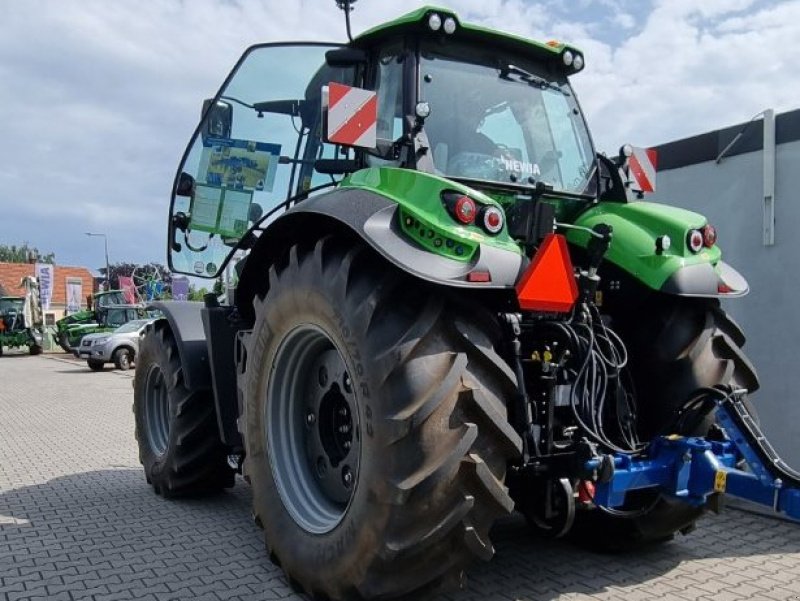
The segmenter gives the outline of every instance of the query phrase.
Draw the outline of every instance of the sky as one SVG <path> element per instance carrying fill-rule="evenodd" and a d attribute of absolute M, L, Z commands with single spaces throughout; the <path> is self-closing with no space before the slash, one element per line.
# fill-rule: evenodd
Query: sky
<path fill-rule="evenodd" d="M 202 99 L 213 95 L 243 50 L 253 43 L 284 40 L 345 41 L 344 21 L 332 0 L 0 0 L 0 244 L 28 243 L 44 252 L 55 251 L 58 264 L 98 267 L 104 264 L 102 239 L 86 237 L 83 232 L 107 233 L 111 262 L 166 262 L 166 222 L 171 185 L 181 156 L 199 118 Z M 614 153 L 623 143 L 650 146 L 746 121 L 768 107 L 780 113 L 800 106 L 800 1 L 733 0 L 437 0 L 458 12 L 460 19 L 545 41 L 558 38 L 585 51 L 586 68 L 571 79 L 599 150 Z M 359 0 L 351 17 L 355 33 L 424 4 L 418 1 Z"/>

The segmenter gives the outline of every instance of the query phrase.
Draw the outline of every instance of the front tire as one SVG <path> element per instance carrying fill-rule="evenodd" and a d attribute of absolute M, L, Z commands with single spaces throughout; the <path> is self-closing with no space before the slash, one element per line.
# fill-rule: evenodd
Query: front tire
<path fill-rule="evenodd" d="M 166 322 L 162 320 L 150 326 L 141 342 L 134 382 L 134 412 L 139 455 L 148 483 L 152 484 L 155 493 L 168 497 L 212 492 L 234 486 L 234 470 L 228 465 L 226 449 L 220 440 L 212 394 L 210 390 L 189 390 L 185 385 L 176 342 Z"/>
<path fill-rule="evenodd" d="M 87 364 L 91 370 L 96 372 L 103 371 L 104 367 L 104 361 L 88 359 Z"/>
<path fill-rule="evenodd" d="M 117 369 L 125 371 L 129 370 L 131 366 L 132 355 L 130 350 L 126 348 L 121 348 L 114 351 L 112 359 Z"/>
<path fill-rule="evenodd" d="M 328 238 L 311 247 L 292 247 L 284 264 L 270 268 L 268 294 L 256 303 L 256 323 L 248 343 L 247 370 L 243 377 L 244 414 L 241 423 L 247 452 L 243 471 L 253 486 L 254 515 L 263 528 L 271 557 L 282 566 L 291 581 L 307 592 L 339 599 L 389 599 L 424 593 L 461 580 L 464 567 L 475 557 L 490 559 L 494 551 L 488 536 L 494 518 L 511 513 L 514 505 L 503 483 L 507 461 L 520 453 L 521 441 L 508 424 L 503 400 L 513 391 L 513 375 L 492 349 L 476 306 L 467 317 L 432 290 L 379 262 L 369 250 Z"/>
<path fill-rule="evenodd" d="M 714 411 L 676 421 L 676 416 L 698 389 L 719 386 L 756 391 L 759 385 L 755 369 L 742 350 L 745 339 L 741 329 L 720 307 L 718 301 L 664 296 L 658 298 L 647 306 L 647 322 L 643 319 L 644 311 L 635 313 L 635 317 L 615 317 L 614 324 L 627 346 L 638 399 L 640 439 L 647 441 L 659 435 L 678 433 L 687 436 L 708 436 L 714 428 Z M 573 533 L 581 542 L 607 550 L 621 550 L 644 544 L 671 540 L 676 532 L 688 533 L 705 510 L 642 491 L 629 500 L 628 515 L 612 515 L 599 509 L 578 512 Z"/>
<path fill-rule="evenodd" d="M 37 355 L 42 354 L 43 350 L 42 346 L 38 345 L 32 345 L 30 346 L 29 347 L 29 354 L 32 355 Z"/>

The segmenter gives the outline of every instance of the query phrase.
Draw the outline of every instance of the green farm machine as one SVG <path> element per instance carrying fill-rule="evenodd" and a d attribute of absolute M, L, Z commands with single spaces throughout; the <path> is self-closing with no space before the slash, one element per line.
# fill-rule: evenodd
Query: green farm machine
<path fill-rule="evenodd" d="M 537 534 L 620 548 L 686 534 L 706 510 L 719 510 L 724 493 L 749 499 L 796 518 L 800 515 L 800 476 L 781 461 L 760 431 L 747 397 L 759 387 L 756 372 L 742 351 L 744 333 L 719 305 L 748 293 L 746 280 L 722 260 L 714 228 L 699 214 L 644 201 L 633 183 L 635 151 L 626 146 L 613 158 L 597 153 L 569 78 L 584 70 L 584 54 L 569 44 L 536 42 L 463 22 L 450 10 L 424 7 L 342 43 L 273 43 L 249 47 L 204 111 L 177 171 L 170 206 L 167 251 L 173 272 L 238 281 L 227 303 L 210 294 L 203 302 L 155 302 L 162 313 L 142 339 L 134 383 L 136 434 L 147 481 L 161 496 L 185 496 L 232 487 L 237 472 L 253 487 L 253 514 L 270 554 L 293 586 L 317 597 L 345 600 L 415 598 L 460 581 L 471 560 L 493 557 L 490 529 L 495 520 L 518 510 Z M 349 1 L 341 0 L 349 36 Z"/>
<path fill-rule="evenodd" d="M 66 352 L 71 352 L 79 343 L 82 337 L 87 334 L 108 332 L 132 320 L 144 317 L 145 313 L 141 305 L 127 304 L 122 290 L 111 290 L 96 293 L 89 308 L 64 317 L 56 322 L 56 335 L 58 344 Z"/>
<path fill-rule="evenodd" d="M 20 287 L 25 289 L 25 294 L 21 296 L 0 296 L 0 357 L 3 353 L 3 347 L 13 348 L 26 347 L 31 355 L 39 355 L 43 349 L 43 324 L 38 284 L 34 277 L 25 277 L 22 281 Z"/>

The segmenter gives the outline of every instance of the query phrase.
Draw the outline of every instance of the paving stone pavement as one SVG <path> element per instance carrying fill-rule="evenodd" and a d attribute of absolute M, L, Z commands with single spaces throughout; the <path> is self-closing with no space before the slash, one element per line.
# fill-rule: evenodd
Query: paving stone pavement
<path fill-rule="evenodd" d="M 27 356 L 8 353 L 0 361 L 0 601 L 36 599 L 77 600 L 171 599 L 244 600 L 300 599 L 265 555 L 260 532 L 251 522 L 249 488 L 241 481 L 229 492 L 200 500 L 168 501 L 154 495 L 143 479 L 133 438 L 131 374 L 108 369 L 98 374 L 64 355 Z M 517 517 L 499 524 L 494 534 L 497 554 L 493 561 L 470 570 L 467 590 L 442 597 L 438 601 L 669 600 L 673 601 L 800 600 L 800 525 L 730 509 L 722 515 L 705 518 L 695 532 L 666 545 L 630 554 L 602 555 L 587 552 L 565 542 L 533 540 Z"/>

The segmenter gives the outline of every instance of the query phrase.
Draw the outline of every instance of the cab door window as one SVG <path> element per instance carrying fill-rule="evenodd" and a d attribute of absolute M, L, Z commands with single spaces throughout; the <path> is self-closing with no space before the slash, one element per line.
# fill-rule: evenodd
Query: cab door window
<path fill-rule="evenodd" d="M 330 177 L 314 172 L 314 159 L 336 152 L 321 143 L 321 87 L 332 81 L 353 85 L 353 69 L 331 68 L 325 63 L 325 54 L 332 46 L 317 44 L 279 44 L 255 47 L 247 51 L 215 101 L 207 105 L 204 119 L 190 144 L 179 172 L 172 204 L 173 229 L 169 261 L 173 271 L 209 278 L 218 276 L 239 241 L 249 228 L 264 215 L 276 214 L 285 208 L 287 199 L 319 182 L 330 182 Z"/>

